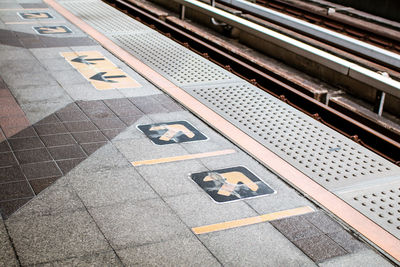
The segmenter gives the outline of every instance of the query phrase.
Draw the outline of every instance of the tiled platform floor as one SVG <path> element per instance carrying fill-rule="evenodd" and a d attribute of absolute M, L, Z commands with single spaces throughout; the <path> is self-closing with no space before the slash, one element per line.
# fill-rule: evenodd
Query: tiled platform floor
<path fill-rule="evenodd" d="M 94 101 L 79 101 L 68 105 L 64 108 L 32 125 L 23 129 L 18 133 L 8 137 L 0 143 L 0 211 L 4 219 L 60 177 L 64 175 L 99 148 L 135 122 L 145 114 L 180 110 L 181 108 L 169 98 L 165 96 L 151 97 L 125 98 Z M 19 108 L 16 102 L 14 106 Z M 8 128 L 3 131 L 7 133 Z M 15 101 L 12 97 L 8 97 Z"/>
<path fill-rule="evenodd" d="M 46 10 L 73 30 L 75 34 L 62 36 L 45 36 L 32 33 L 32 24 L 21 24 L 14 9 L 49 8 L 39 0 L 5 0 L 0 4 L 0 28 L 0 77 L 0 118 L 0 212 L 4 220 L 0 220 L 0 266 L 260 266 L 390 266 L 390 263 L 365 244 L 356 239 L 340 225 L 268 170 L 180 106 L 104 49 L 52 9 Z M 214 203 L 189 177 L 190 173 L 244 165 L 277 191 L 274 195 L 223 204 Z M 94 51 L 100 52 L 140 83 L 143 87 L 133 89 L 97 91 L 59 55 L 62 51 Z M 157 123 L 186 120 L 208 137 L 207 141 L 156 146 L 136 128 L 138 124 Z M 299 216 L 200 235 L 196 235 L 191 228 L 294 208 L 308 205 L 318 211 Z M 214 151 L 230 149 L 236 153 L 222 156 L 134 167 L 130 162 Z"/>

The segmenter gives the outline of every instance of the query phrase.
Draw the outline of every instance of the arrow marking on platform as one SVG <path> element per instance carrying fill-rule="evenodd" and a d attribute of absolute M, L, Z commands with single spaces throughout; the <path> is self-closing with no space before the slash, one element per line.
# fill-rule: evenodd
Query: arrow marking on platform
<path fill-rule="evenodd" d="M 20 13 L 23 18 L 28 19 L 37 19 L 52 18 L 52 17 L 49 13 L 45 13 L 39 12 L 37 13 Z"/>
<path fill-rule="evenodd" d="M 66 28 L 61 26 L 55 26 L 53 27 L 44 27 L 34 28 L 37 29 L 40 33 L 45 34 L 64 33 L 68 33 L 70 31 Z"/>
<path fill-rule="evenodd" d="M 124 78 L 128 77 L 125 75 L 112 75 L 106 76 L 104 75 L 108 72 L 100 72 L 90 77 L 90 79 L 100 81 L 111 83 L 118 83 L 118 81 L 111 80 L 109 79 Z"/>
<path fill-rule="evenodd" d="M 183 125 L 179 124 L 174 124 L 170 125 L 164 125 L 154 126 L 149 129 L 150 131 L 154 131 L 167 130 L 159 139 L 163 141 L 169 141 L 175 137 L 176 136 L 178 136 L 182 134 L 186 135 L 188 138 L 192 138 L 196 135 L 193 132 L 188 129 Z"/>
<path fill-rule="evenodd" d="M 81 63 L 88 65 L 94 65 L 97 63 L 93 63 L 89 61 L 103 61 L 106 59 L 104 58 L 90 58 L 86 59 L 84 58 L 88 56 L 86 55 L 81 55 L 83 56 L 79 56 L 71 60 L 72 62 Z"/>
<path fill-rule="evenodd" d="M 207 182 L 212 181 L 216 181 L 220 183 L 222 185 L 218 192 L 219 195 L 229 196 L 234 192 L 236 187 L 238 183 L 242 183 L 252 190 L 254 192 L 258 190 L 258 185 L 251 180 L 241 172 L 233 171 L 235 172 L 223 173 L 222 174 L 216 173 L 211 173 L 207 176 L 205 177 L 203 181 Z"/>

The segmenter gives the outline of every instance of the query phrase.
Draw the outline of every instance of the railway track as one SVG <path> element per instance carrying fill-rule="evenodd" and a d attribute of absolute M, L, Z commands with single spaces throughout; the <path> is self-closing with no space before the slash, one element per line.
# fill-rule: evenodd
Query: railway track
<path fill-rule="evenodd" d="M 380 22 L 372 22 L 378 26 L 376 27 L 372 27 L 368 28 L 358 22 L 355 22 L 356 19 L 363 20 L 367 22 L 369 21 L 354 14 L 349 13 L 347 9 L 334 10 L 328 6 L 320 5 L 321 7 L 326 9 L 327 13 L 324 15 L 309 11 L 295 6 L 283 1 L 265 0 L 258 0 L 255 2 L 261 6 L 267 7 L 317 25 L 349 36 L 358 40 L 372 44 L 380 47 L 395 53 L 400 53 L 400 36 L 390 35 L 381 30 L 377 30 L 377 27 L 381 27 L 395 31 L 399 31 L 400 28 Z M 349 20 L 353 18 L 353 23 L 350 25 L 349 23 L 345 23 L 330 15 L 329 10 L 332 12 L 337 12 L 340 14 L 349 15 Z"/>
<path fill-rule="evenodd" d="M 243 57 L 233 53 L 225 48 L 214 43 L 212 41 L 193 34 L 159 19 L 146 11 L 126 1 L 120 0 L 106 0 L 105 2 L 131 16 L 131 17 L 144 23 L 168 37 L 212 61 L 239 76 L 249 81 L 263 90 L 278 98 L 350 138 L 356 142 L 363 145 L 378 154 L 399 165 L 400 165 L 400 136 L 397 135 L 378 124 L 365 125 L 331 108 L 307 95 L 299 85 L 287 80 Z"/>

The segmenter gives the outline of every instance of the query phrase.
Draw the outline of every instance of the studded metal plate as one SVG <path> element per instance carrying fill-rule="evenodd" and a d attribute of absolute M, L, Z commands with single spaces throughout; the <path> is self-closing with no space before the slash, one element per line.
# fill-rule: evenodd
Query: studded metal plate
<path fill-rule="evenodd" d="M 400 181 L 391 183 L 387 183 L 383 185 L 374 186 L 371 188 L 355 191 L 351 191 L 340 195 L 344 200 L 381 226 L 398 238 L 400 238 Z"/>
<path fill-rule="evenodd" d="M 278 155 L 326 188 L 332 190 L 358 183 L 394 175 L 400 173 L 400 168 L 313 119 L 248 83 L 243 82 L 232 84 L 185 88 L 189 93 L 217 112 Z"/>
<path fill-rule="evenodd" d="M 63 6 L 80 18 L 101 32 L 107 35 L 111 33 L 114 34 L 137 33 L 145 31 L 150 31 L 151 29 L 142 24 L 135 20 L 125 15 L 121 12 L 114 8 L 100 1 L 94 0 L 65 0 L 60 2 Z"/>
<path fill-rule="evenodd" d="M 157 33 L 152 34 L 144 34 L 132 36 L 130 35 L 119 35 L 114 37 L 118 42 L 118 44 L 122 46 L 132 54 L 179 86 L 188 85 L 227 82 L 239 80 L 236 76 L 212 63 L 206 59 L 187 49 L 166 37 Z"/>

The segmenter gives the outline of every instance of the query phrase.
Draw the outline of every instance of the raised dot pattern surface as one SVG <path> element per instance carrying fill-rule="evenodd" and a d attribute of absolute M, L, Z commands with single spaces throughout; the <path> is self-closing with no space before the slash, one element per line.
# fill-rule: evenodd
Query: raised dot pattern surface
<path fill-rule="evenodd" d="M 219 113 L 244 130 L 267 147 L 322 185 L 330 189 L 335 189 L 371 179 L 389 176 L 396 173 L 400 174 L 399 168 L 382 158 L 372 153 L 366 149 L 313 119 L 301 113 L 270 95 L 247 83 L 236 83 L 238 84 L 201 87 L 191 87 L 187 89 L 191 94 L 200 99 L 206 104 L 215 107 Z"/>

